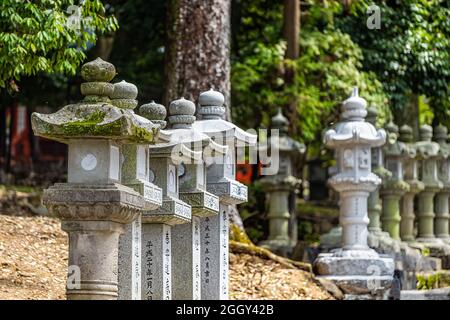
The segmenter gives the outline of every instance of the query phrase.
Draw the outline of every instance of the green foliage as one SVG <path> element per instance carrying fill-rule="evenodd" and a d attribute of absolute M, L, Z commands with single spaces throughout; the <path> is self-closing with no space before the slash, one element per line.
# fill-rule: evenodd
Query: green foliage
<path fill-rule="evenodd" d="M 12 0 L 1 0 L 0 8 L 0 88 L 6 88 L 10 91 L 18 91 L 17 82 L 24 76 L 29 76 L 41 73 L 51 74 L 55 73 L 73 75 L 86 56 L 84 51 L 97 40 L 97 33 L 111 32 L 117 29 L 117 20 L 112 16 L 106 17 L 104 5 L 98 0 L 86 0 L 81 7 L 81 16 L 79 29 L 72 24 L 77 3 L 72 0 L 44 0 L 36 2 Z"/>
<path fill-rule="evenodd" d="M 362 54 L 358 46 L 353 43 L 348 35 L 338 31 L 327 29 L 323 31 L 316 30 L 303 32 L 301 36 L 301 57 L 296 61 L 298 73 L 298 82 L 296 88 L 300 98 L 298 106 L 299 120 L 299 125 L 303 133 L 302 138 L 306 141 L 313 141 L 319 137 L 323 126 L 337 119 L 338 112 L 340 103 L 346 99 L 353 86 L 359 86 L 361 95 L 370 103 L 378 107 L 380 111 L 380 117 L 385 119 L 389 112 L 387 105 L 387 98 L 383 91 L 382 86 L 373 73 L 361 72 L 362 64 Z"/>
<path fill-rule="evenodd" d="M 434 273 L 430 274 L 417 274 L 416 277 L 417 282 L 416 286 L 418 290 L 428 290 L 433 289 L 438 287 L 438 284 L 440 276 L 439 273 Z"/>
<path fill-rule="evenodd" d="M 381 29 L 369 30 L 366 25 L 366 8 L 374 2 L 366 0 L 353 1 L 348 14 L 343 12 L 335 16 L 335 23 L 342 30 L 351 35 L 352 39 L 361 47 L 364 55 L 364 69 L 375 72 L 386 90 L 394 108 L 401 111 L 407 103 L 407 94 L 412 93 L 427 96 L 430 100 L 430 106 L 434 111 L 437 118 L 450 120 L 450 101 L 449 97 L 450 75 L 450 8 L 448 0 L 385 0 L 375 2 L 381 8 Z"/>
<path fill-rule="evenodd" d="M 431 108 L 429 103 L 427 103 L 426 98 L 425 96 L 420 96 L 418 100 L 419 106 L 419 124 L 421 125 L 425 124 L 432 125 L 434 114 L 432 109 Z"/>
<path fill-rule="evenodd" d="M 109 61 L 115 65 L 118 73 L 117 80 L 123 79 L 129 82 L 135 83 L 139 88 L 139 93 L 138 100 L 142 103 L 148 102 L 152 100 L 160 101 L 163 95 L 164 73 L 165 22 L 167 1 L 155 0 L 135 0 L 131 1 L 119 0 L 105 0 L 112 8 L 119 22 L 120 28 L 114 35 L 114 45 L 110 56 Z"/>
<path fill-rule="evenodd" d="M 325 8 L 315 4 L 308 11 L 308 17 L 302 26 L 300 45 L 300 58 L 294 61 L 285 59 L 286 43 L 281 40 L 282 6 L 278 4 L 269 8 L 266 0 L 254 0 L 247 3 L 248 8 L 241 9 L 242 32 L 236 31 L 240 34 L 248 32 L 249 36 L 237 35 L 234 57 L 232 64 L 232 92 L 233 118 L 240 126 L 257 128 L 269 125 L 270 119 L 279 107 L 286 106 L 293 97 L 297 98 L 297 103 L 299 135 L 297 138 L 308 143 L 316 143 L 321 141 L 320 137 L 322 130 L 337 118 L 339 104 L 348 97 L 352 86 L 360 86 L 361 95 L 381 110 L 381 116 L 385 118 L 389 112 L 387 106 L 387 99 L 381 84 L 373 73 L 361 71 L 363 56 L 361 51 L 348 35 L 329 26 L 321 30 L 318 26 L 327 24 L 322 21 L 328 17 L 320 13 L 329 13 L 330 7 Z M 285 69 L 293 70 L 294 74 L 293 81 L 285 82 Z M 256 10 L 255 7 L 264 8 L 270 11 Z M 266 20 L 265 25 L 260 23 L 263 16 Z M 263 34 L 263 38 L 254 36 L 259 33 Z"/>

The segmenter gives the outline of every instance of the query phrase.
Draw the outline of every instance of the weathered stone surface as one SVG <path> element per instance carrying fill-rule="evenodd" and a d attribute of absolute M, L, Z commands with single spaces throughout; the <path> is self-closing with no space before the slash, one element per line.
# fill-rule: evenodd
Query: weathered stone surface
<path fill-rule="evenodd" d="M 81 71 L 81 75 L 85 81 L 92 82 L 109 82 L 115 77 L 116 73 L 116 69 L 112 64 L 105 61 L 100 58 L 98 58 L 93 61 L 87 63 L 82 66 Z"/>
<path fill-rule="evenodd" d="M 212 216 L 217 215 L 219 208 L 219 197 L 205 191 L 201 192 L 180 192 L 180 199 L 189 204 L 192 208 L 192 214 L 196 216 L 201 217 Z"/>
<path fill-rule="evenodd" d="M 193 217 L 191 224 L 178 225 L 173 227 L 172 258 L 172 265 L 173 283 L 175 284 L 173 287 L 173 300 L 201 300 L 201 256 L 200 217 Z"/>
<path fill-rule="evenodd" d="M 351 275 L 349 276 L 320 276 L 332 281 L 339 287 L 344 294 L 345 294 L 344 299 L 351 299 L 345 295 L 348 295 L 354 295 L 353 299 L 381 299 L 385 298 L 386 291 L 391 287 L 392 283 L 392 276 L 359 276 Z M 362 297 L 356 297 L 358 296 L 364 296 Z"/>
<path fill-rule="evenodd" d="M 144 117 L 148 119 L 152 119 L 152 122 L 159 125 L 162 129 L 166 127 L 167 122 L 165 120 L 167 114 L 167 110 L 166 109 L 163 105 L 155 103 L 156 102 L 152 101 L 151 102 L 147 104 L 143 104 L 139 109 L 139 113 Z"/>
<path fill-rule="evenodd" d="M 134 221 L 126 225 L 124 233 L 119 238 L 119 257 L 118 278 L 118 300 L 141 300 L 141 256 L 142 250 L 141 246 L 142 240 L 141 233 L 141 219 L 140 214 Z"/>
<path fill-rule="evenodd" d="M 50 212 L 58 216 L 63 220 L 100 220 L 112 221 L 122 223 L 129 223 L 137 217 L 138 213 L 142 211 L 143 203 L 142 197 L 132 189 L 119 184 L 99 185 L 90 185 L 63 183 L 58 183 L 44 191 L 43 202 L 48 208 Z"/>
<path fill-rule="evenodd" d="M 221 203 L 219 215 L 211 217 L 202 218 L 200 223 L 201 241 L 201 280 L 202 284 L 201 291 L 201 300 L 224 300 L 228 299 L 229 284 L 228 275 L 228 267 L 229 261 L 228 257 L 229 251 L 228 237 L 229 233 L 228 214 L 228 205 Z"/>
<path fill-rule="evenodd" d="M 355 275 L 368 276 L 374 273 L 377 275 L 383 275 L 392 276 L 394 269 L 394 262 L 391 258 L 386 259 L 380 258 L 379 258 L 377 254 L 364 258 L 363 256 L 355 257 L 318 256 L 320 257 L 314 262 L 314 273 L 322 275 L 340 275 L 338 276 Z"/>
<path fill-rule="evenodd" d="M 172 256 L 171 247 L 172 235 L 170 226 L 164 224 L 142 223 L 142 273 L 141 296 L 143 300 L 170 300 L 172 297 Z"/>
<path fill-rule="evenodd" d="M 138 89 L 137 88 L 134 84 L 123 81 L 125 80 L 122 81 L 114 84 L 114 92 L 110 96 L 111 99 L 129 99 L 133 100 L 137 98 L 138 93 Z"/>
<path fill-rule="evenodd" d="M 401 292 L 401 296 L 400 300 L 450 300 L 450 288 L 440 288 L 442 289 L 420 290 L 405 290 Z"/>
<path fill-rule="evenodd" d="M 188 223 L 191 221 L 192 216 L 192 212 L 191 207 L 184 202 L 178 199 L 174 198 L 168 198 L 163 200 L 162 206 L 157 209 L 150 211 L 144 213 L 142 218 L 144 223 L 163 223 L 170 226 L 179 224 Z"/>
<path fill-rule="evenodd" d="M 84 64 L 81 73 L 86 82 L 81 85 L 82 93 L 86 96 L 83 102 L 69 105 L 52 114 L 43 114 L 33 113 L 31 119 L 33 131 L 36 135 L 64 142 L 70 139 L 102 138 L 139 143 L 154 143 L 157 139 L 159 126 L 153 124 L 145 118 L 135 115 L 133 111 L 118 108 L 111 104 L 110 96 L 124 98 L 132 97 L 137 89 L 134 85 L 122 82 L 116 85 L 118 89 L 114 95 L 114 85 L 107 83 L 115 76 L 115 69 L 113 65 L 100 59 Z M 122 106 L 123 102 L 118 101 Z"/>
<path fill-rule="evenodd" d="M 324 137 L 325 144 L 331 149 L 335 149 L 335 153 L 338 158 L 338 173 L 329 179 L 330 186 L 340 194 L 340 224 L 342 228 L 342 237 L 341 248 L 326 254 L 320 254 L 314 263 L 315 273 L 336 283 L 345 294 L 358 295 L 364 296 L 369 294 L 372 299 L 384 298 L 393 281 L 394 267 L 394 262 L 391 258 L 379 256 L 377 252 L 368 248 L 368 230 L 367 226 L 369 222 L 367 209 L 369 193 L 375 191 L 382 180 L 371 171 L 371 155 L 370 148 L 384 145 L 386 138 L 386 134 L 383 129 L 377 131 L 373 125 L 364 121 L 366 114 L 366 101 L 358 96 L 357 88 L 355 88 L 351 97 L 343 102 L 341 117 L 342 121 L 336 124 L 335 128 L 327 131 Z"/>
<path fill-rule="evenodd" d="M 68 221 L 63 221 L 61 225 L 63 230 L 69 233 L 69 269 L 74 268 L 79 270 L 80 279 L 75 279 L 75 283 L 67 287 L 66 295 L 69 300 L 94 300 L 117 299 L 118 295 L 118 246 L 119 236 L 123 231 L 123 223 L 119 223 L 110 221 L 78 221 L 70 220 Z"/>

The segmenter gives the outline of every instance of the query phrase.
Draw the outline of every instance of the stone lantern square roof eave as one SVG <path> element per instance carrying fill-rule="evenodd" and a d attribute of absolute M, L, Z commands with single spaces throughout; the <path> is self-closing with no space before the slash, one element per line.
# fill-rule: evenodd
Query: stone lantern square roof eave
<path fill-rule="evenodd" d="M 82 103 L 72 104 L 66 106 L 54 113 L 50 114 L 46 114 L 32 113 L 31 118 L 32 128 L 35 135 L 67 143 L 69 140 L 76 139 L 94 138 L 130 141 L 130 142 L 152 144 L 158 139 L 159 133 L 159 126 L 154 124 L 150 121 L 144 122 L 133 112 L 129 110 L 119 108 L 107 103 L 98 103 L 80 102 Z"/>
<path fill-rule="evenodd" d="M 206 119 L 204 120 L 199 120 L 194 122 L 192 126 L 196 129 L 210 136 L 217 137 L 221 137 L 225 139 L 224 144 L 225 144 L 231 139 L 233 139 L 233 142 L 239 143 L 243 143 L 247 146 L 251 146 L 256 145 L 257 141 L 257 135 L 247 133 L 243 130 L 232 123 L 221 119 Z"/>
<path fill-rule="evenodd" d="M 425 141 L 419 141 L 415 143 L 415 145 L 418 157 L 421 159 L 426 159 L 438 156 L 440 148 L 439 144 L 435 142 Z"/>
<path fill-rule="evenodd" d="M 384 130 L 380 129 L 379 133 L 376 138 L 372 138 L 369 136 L 362 135 L 357 132 L 352 133 L 348 134 L 337 134 L 335 130 L 332 129 L 327 131 L 324 137 L 324 142 L 327 147 L 335 147 L 339 145 L 352 145 L 359 144 L 363 145 L 370 144 L 371 147 L 378 147 L 382 146 L 385 142 L 386 138 Z"/>
<path fill-rule="evenodd" d="M 414 158 L 416 155 L 416 150 L 405 143 L 403 142 L 398 141 L 393 144 L 386 144 L 384 149 L 386 156 L 388 156 L 398 158 Z"/>
<path fill-rule="evenodd" d="M 155 145 L 150 145 L 149 148 L 151 152 L 151 157 L 156 157 L 160 156 L 164 157 L 173 153 L 175 153 L 176 157 L 175 161 L 179 162 L 194 163 L 201 163 L 203 151 L 195 151 L 191 149 L 189 143 L 168 142 L 168 143 L 159 144 Z"/>

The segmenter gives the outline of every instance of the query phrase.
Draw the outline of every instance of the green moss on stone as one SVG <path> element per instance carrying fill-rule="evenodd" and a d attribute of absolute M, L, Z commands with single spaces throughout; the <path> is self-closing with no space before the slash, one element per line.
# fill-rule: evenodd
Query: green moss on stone
<path fill-rule="evenodd" d="M 101 111 L 95 111 L 83 120 L 75 121 L 64 124 L 61 126 L 62 134 L 68 136 L 112 136 L 121 135 L 122 121 L 116 121 L 102 125 L 99 124 L 104 120 L 107 112 Z"/>
<path fill-rule="evenodd" d="M 153 131 L 150 131 L 144 128 L 136 126 L 132 126 L 132 132 L 133 140 L 137 141 L 146 142 L 153 142 L 154 136 Z"/>

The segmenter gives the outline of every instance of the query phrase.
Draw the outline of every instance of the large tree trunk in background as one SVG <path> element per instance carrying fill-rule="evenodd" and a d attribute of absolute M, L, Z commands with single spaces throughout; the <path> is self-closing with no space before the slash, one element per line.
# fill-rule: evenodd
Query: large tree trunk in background
<path fill-rule="evenodd" d="M 104 60 L 108 61 L 113 48 L 115 38 L 115 34 L 109 34 L 111 35 L 107 35 L 99 37 L 97 44 L 95 48 L 97 57 L 99 57 Z"/>
<path fill-rule="evenodd" d="M 291 59 L 297 59 L 299 56 L 299 45 L 300 23 L 300 0 L 284 0 L 284 22 L 283 29 L 284 37 L 287 42 L 286 58 Z"/>
<path fill-rule="evenodd" d="M 300 0 L 284 0 L 283 27 L 283 32 L 287 45 L 285 56 L 286 59 L 295 60 L 299 58 L 299 47 L 301 7 L 300 6 Z M 297 225 L 298 223 L 296 205 L 297 194 L 293 192 L 289 197 L 289 210 L 290 214 L 289 231 L 292 246 L 296 245 L 298 238 L 298 234 Z M 286 108 L 285 115 L 290 119 L 289 134 L 296 137 L 298 133 L 298 114 L 297 110 L 298 100 L 298 96 L 294 95 L 289 98 L 289 102 Z M 292 85 L 295 79 L 295 70 L 286 63 L 284 76 L 286 85 Z M 297 162 L 296 167 L 299 174 L 301 174 L 300 167 L 300 162 Z"/>
<path fill-rule="evenodd" d="M 5 171 L 4 169 L 6 160 L 6 112 L 6 107 L 4 106 L 0 106 L 0 184 L 1 184 L 5 183 L 4 179 Z"/>
<path fill-rule="evenodd" d="M 201 92 L 212 88 L 223 93 L 225 97 L 226 115 L 226 120 L 231 121 L 230 104 L 230 34 L 231 0 L 169 0 L 167 14 L 167 41 L 165 55 L 165 91 L 163 104 L 168 106 L 170 102 L 181 97 L 197 102 L 198 97 Z M 233 206 L 230 215 L 230 220 L 244 232 L 242 220 L 235 206 Z"/>
<path fill-rule="evenodd" d="M 165 93 L 163 102 L 166 106 L 173 100 L 183 97 L 196 102 L 200 92 L 213 88 L 223 93 L 225 97 L 225 104 L 227 108 L 227 119 L 230 121 L 230 30 L 231 0 L 169 0 L 167 14 L 167 37 L 165 69 Z"/>
<path fill-rule="evenodd" d="M 287 43 L 285 58 L 290 60 L 294 60 L 298 59 L 299 55 L 300 16 L 300 0 L 284 0 L 284 10 L 283 31 L 284 37 Z M 286 115 L 290 121 L 289 133 L 294 136 L 297 135 L 298 130 L 297 125 L 298 114 L 297 110 L 298 98 L 297 96 L 289 97 L 289 103 L 286 107 Z M 289 65 L 286 65 L 284 78 L 287 85 L 294 83 L 295 71 Z"/>

